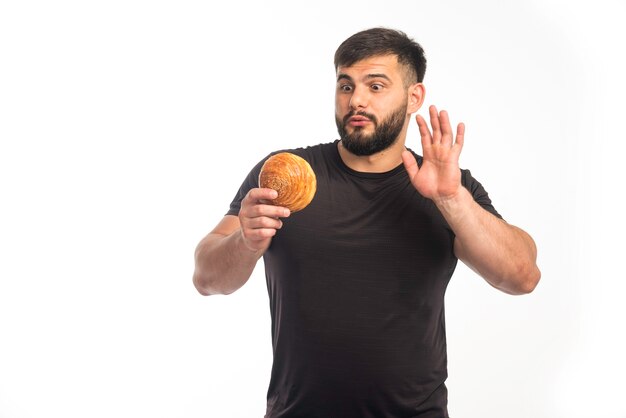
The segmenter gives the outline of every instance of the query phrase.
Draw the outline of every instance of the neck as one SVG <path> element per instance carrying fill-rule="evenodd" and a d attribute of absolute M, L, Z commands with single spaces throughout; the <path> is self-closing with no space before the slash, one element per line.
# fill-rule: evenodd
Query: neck
<path fill-rule="evenodd" d="M 380 173 L 389 171 L 395 168 L 402 163 L 402 159 L 401 155 L 405 148 L 405 138 L 401 136 L 393 145 L 386 149 L 373 155 L 365 156 L 356 155 L 344 148 L 341 141 L 338 142 L 338 149 L 340 156 L 345 164 L 350 168 L 359 172 Z"/>

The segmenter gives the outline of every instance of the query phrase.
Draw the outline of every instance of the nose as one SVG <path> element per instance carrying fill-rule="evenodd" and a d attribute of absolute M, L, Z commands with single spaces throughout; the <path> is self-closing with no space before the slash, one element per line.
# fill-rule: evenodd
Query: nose
<path fill-rule="evenodd" d="M 350 108 L 354 110 L 362 109 L 367 107 L 368 101 L 367 91 L 362 88 L 355 87 L 352 94 L 350 98 Z"/>

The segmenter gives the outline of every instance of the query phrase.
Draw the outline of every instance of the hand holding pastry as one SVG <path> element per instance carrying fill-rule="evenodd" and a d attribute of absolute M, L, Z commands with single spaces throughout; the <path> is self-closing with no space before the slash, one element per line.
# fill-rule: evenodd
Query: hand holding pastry
<path fill-rule="evenodd" d="M 264 203 L 272 200 L 278 196 L 277 191 L 266 188 L 253 188 L 247 194 L 242 201 L 238 217 L 240 222 L 243 241 L 247 248 L 253 251 L 257 251 L 264 252 L 270 245 L 271 239 L 282 226 L 282 222 L 280 218 L 289 216 L 290 212 L 287 208 Z"/>

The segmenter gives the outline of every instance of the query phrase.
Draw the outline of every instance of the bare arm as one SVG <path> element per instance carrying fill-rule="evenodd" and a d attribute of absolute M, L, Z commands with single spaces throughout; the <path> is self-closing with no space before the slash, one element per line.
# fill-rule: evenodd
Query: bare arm
<path fill-rule="evenodd" d="M 493 215 L 478 205 L 467 189 L 461 188 L 457 197 L 436 204 L 456 234 L 454 249 L 456 256 L 493 286 L 501 291 L 511 294 L 521 294 L 530 293 L 538 283 L 540 276 L 540 272 L 536 264 L 537 251 L 533 239 L 525 232 L 519 228 L 509 224 Z"/>
<path fill-rule="evenodd" d="M 260 203 L 262 199 L 270 200 L 276 197 L 276 192 L 270 189 L 251 189 L 242 202 L 239 216 L 225 216 L 220 222 L 207 236 L 202 239 L 196 248 L 195 255 L 195 268 L 193 278 L 193 282 L 198 292 L 204 295 L 223 294 L 230 294 L 245 284 L 250 277 L 258 260 L 268 248 L 277 230 L 282 226 L 282 221 L 278 218 L 289 216 L 289 211 L 285 208 Z"/>
<path fill-rule="evenodd" d="M 433 200 L 456 235 L 454 249 L 456 256 L 495 287 L 509 294 L 522 294 L 531 292 L 539 281 L 540 272 L 536 264 L 536 248 L 533 240 L 526 232 L 499 219 L 478 205 L 469 192 L 461 184 L 461 174 L 458 162 L 464 139 L 465 128 L 463 124 L 458 124 L 455 142 L 447 114 L 444 110 L 439 114 L 434 106 L 430 106 L 430 117 L 433 130 L 432 136 L 425 120 L 420 115 L 416 118 L 420 129 L 424 158 L 421 169 L 410 152 L 405 151 L 402 156 L 405 167 L 413 185 L 422 195 Z"/>

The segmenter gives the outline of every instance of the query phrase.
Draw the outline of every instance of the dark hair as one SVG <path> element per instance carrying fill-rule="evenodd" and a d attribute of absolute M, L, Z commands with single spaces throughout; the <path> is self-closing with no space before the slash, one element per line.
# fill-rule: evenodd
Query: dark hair
<path fill-rule="evenodd" d="M 340 66 L 350 66 L 357 62 L 374 56 L 389 55 L 396 55 L 399 63 L 407 68 L 408 72 L 408 80 L 409 84 L 423 81 L 426 68 L 426 60 L 423 48 L 416 42 L 401 31 L 380 27 L 366 30 L 356 33 L 345 40 L 337 49 L 334 58 L 335 71 Z"/>

